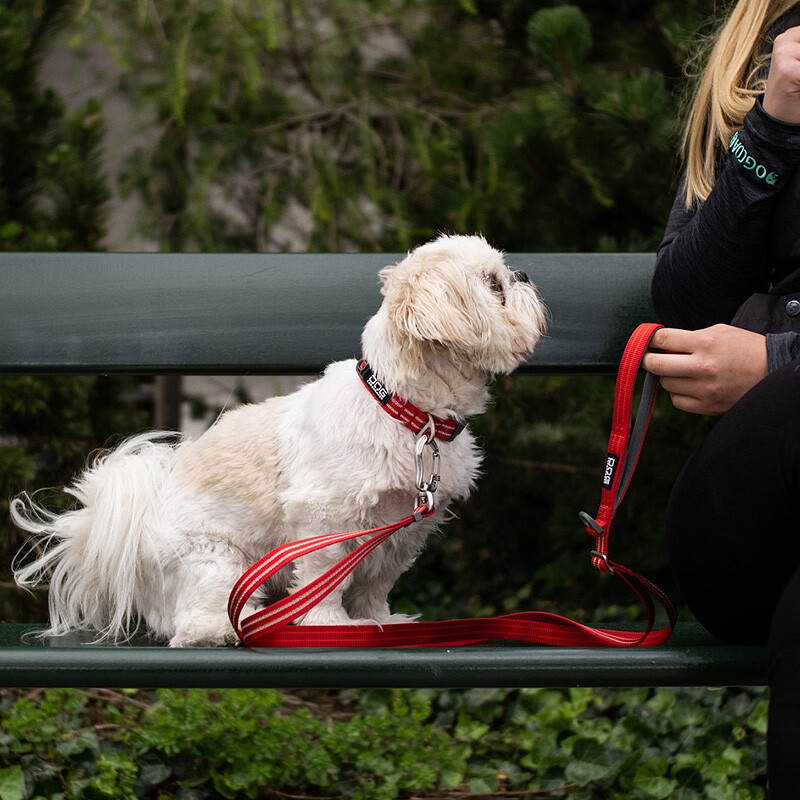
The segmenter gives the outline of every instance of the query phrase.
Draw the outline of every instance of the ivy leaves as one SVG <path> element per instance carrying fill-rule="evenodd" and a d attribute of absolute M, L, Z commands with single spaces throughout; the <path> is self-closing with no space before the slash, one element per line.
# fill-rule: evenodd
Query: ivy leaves
<path fill-rule="evenodd" d="M 318 694 L 302 699 L 273 690 L 160 691 L 152 695 L 132 692 L 51 690 L 20 697 L 6 690 L 0 703 L 0 800 L 98 800 L 239 799 L 290 795 L 298 797 L 328 796 L 381 800 L 409 797 L 455 800 L 467 794 L 526 793 L 548 800 L 763 800 L 766 703 L 762 691 L 652 690 L 530 689 L 480 691 L 384 690 Z"/>

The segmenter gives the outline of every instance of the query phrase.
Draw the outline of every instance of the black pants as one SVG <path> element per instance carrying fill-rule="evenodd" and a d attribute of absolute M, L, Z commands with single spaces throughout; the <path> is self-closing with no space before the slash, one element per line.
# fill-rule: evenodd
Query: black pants
<path fill-rule="evenodd" d="M 668 546 L 672 565 L 689 607 L 706 628 L 724 641 L 735 643 L 768 642 L 770 701 L 768 741 L 768 765 L 771 800 L 797 798 L 800 785 L 800 360 L 769 375 L 722 417 L 708 438 L 687 463 L 674 488 L 667 512 Z"/>

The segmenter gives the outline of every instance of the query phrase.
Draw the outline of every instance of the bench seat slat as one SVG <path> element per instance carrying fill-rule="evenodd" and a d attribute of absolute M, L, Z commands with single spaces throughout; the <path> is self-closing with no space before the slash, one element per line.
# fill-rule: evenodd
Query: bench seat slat
<path fill-rule="evenodd" d="M 172 649 L 141 640 L 122 646 L 95 646 L 80 644 L 77 637 L 66 637 L 62 643 L 45 643 L 24 637 L 38 628 L 9 623 L 0 625 L 0 686 L 143 687 L 178 687 L 369 688 L 560 687 L 693 686 L 764 685 L 766 676 L 764 648 L 753 646 L 729 646 L 717 644 L 695 624 L 681 625 L 669 645 L 653 648 L 565 648 L 517 646 L 493 646 L 444 649 L 345 649 L 341 650 L 213 648 Z"/>

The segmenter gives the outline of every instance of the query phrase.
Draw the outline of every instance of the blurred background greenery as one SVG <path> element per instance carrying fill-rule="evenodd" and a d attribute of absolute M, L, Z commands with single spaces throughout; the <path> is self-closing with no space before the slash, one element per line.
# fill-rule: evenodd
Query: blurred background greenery
<path fill-rule="evenodd" d="M 10 250 L 123 250 L 127 240 L 109 234 L 110 221 L 123 204 L 135 208 L 135 240 L 164 251 L 402 251 L 440 232 L 481 232 L 506 251 L 655 251 L 677 184 L 679 124 L 687 80 L 682 69 L 713 21 L 714 0 L 583 0 L 572 5 L 524 0 L 6 0 L 0 8 L 0 247 Z M 497 382 L 494 407 L 473 425 L 487 452 L 481 487 L 396 589 L 396 603 L 434 617 L 547 607 L 592 618 L 630 597 L 588 567 L 588 543 L 576 513 L 595 510 L 611 412 L 612 378 L 584 376 L 523 376 Z M 7 499 L 23 488 L 65 484 L 90 451 L 153 423 L 133 381 L 124 377 L 0 377 L 0 564 L 5 575 L 0 617 L 15 620 L 44 617 L 44 605 L 11 589 L 8 567 L 20 541 L 7 522 Z M 659 581 L 674 593 L 662 541 L 664 503 L 679 466 L 708 427 L 708 421 L 679 414 L 661 397 L 637 476 L 616 525 L 615 557 Z M 43 80 L 44 67 L 56 52 L 103 74 L 103 91 L 76 107 Z M 121 105 L 130 112 L 125 148 L 110 145 L 107 132 Z"/>

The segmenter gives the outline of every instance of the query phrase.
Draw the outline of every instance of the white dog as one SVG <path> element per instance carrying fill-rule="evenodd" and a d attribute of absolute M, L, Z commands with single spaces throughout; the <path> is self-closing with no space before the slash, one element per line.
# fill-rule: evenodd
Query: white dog
<path fill-rule="evenodd" d="M 136 436 L 97 460 L 67 490 L 82 504 L 74 510 L 53 514 L 23 495 L 12 502 L 11 515 L 17 525 L 34 535 L 14 566 L 17 583 L 26 587 L 50 581 L 51 636 L 79 628 L 96 632 L 98 641 L 127 639 L 142 621 L 152 636 L 168 639 L 172 646 L 223 645 L 238 640 L 225 611 L 231 587 L 245 569 L 276 546 L 317 534 L 382 526 L 408 516 L 418 495 L 415 477 L 415 437 L 382 403 L 404 401 L 452 426 L 485 410 L 488 381 L 493 374 L 511 372 L 531 353 L 546 327 L 546 311 L 526 274 L 509 270 L 501 254 L 479 236 L 442 236 L 381 271 L 383 303 L 362 332 L 363 359 L 332 363 L 320 378 L 292 394 L 229 410 L 197 441 L 165 442 L 161 433 Z M 466 498 L 474 483 L 482 457 L 469 430 L 457 431 L 452 441 L 441 442 L 441 467 L 435 514 L 403 530 L 369 556 L 343 584 L 305 615 L 300 624 L 394 623 L 410 619 L 390 612 L 386 597 L 398 577 L 412 564 L 453 498 Z M 261 588 L 259 605 L 308 584 L 355 545 L 338 545 L 300 559 Z"/>

